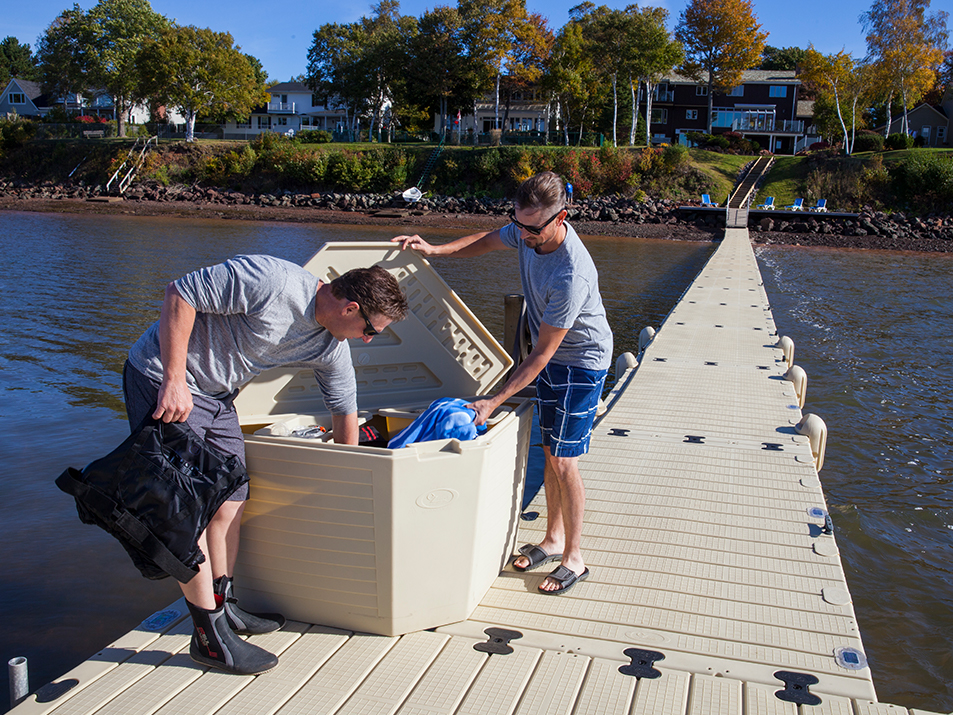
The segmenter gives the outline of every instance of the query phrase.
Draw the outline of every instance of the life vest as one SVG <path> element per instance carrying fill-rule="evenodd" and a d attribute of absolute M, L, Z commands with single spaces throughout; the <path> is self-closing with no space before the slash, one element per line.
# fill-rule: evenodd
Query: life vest
<path fill-rule="evenodd" d="M 92 462 L 81 471 L 69 467 L 55 481 L 62 491 L 74 496 L 80 521 L 97 525 L 118 539 L 145 578 L 160 579 L 170 576 L 185 584 L 194 576 L 205 557 L 198 545 L 198 539 L 217 510 L 238 487 L 248 482 L 248 474 L 238 457 L 226 455 L 207 444 L 185 423 L 164 423 L 149 416 L 119 447 L 106 456 Z"/>

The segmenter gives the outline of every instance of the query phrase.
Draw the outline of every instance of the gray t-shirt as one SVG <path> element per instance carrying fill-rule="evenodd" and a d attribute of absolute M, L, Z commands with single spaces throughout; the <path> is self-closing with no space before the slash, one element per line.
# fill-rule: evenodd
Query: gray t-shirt
<path fill-rule="evenodd" d="M 319 279 L 298 265 L 270 256 L 237 256 L 223 263 L 195 271 L 176 281 L 175 286 L 182 297 L 197 313 L 188 348 L 187 381 L 190 391 L 222 400 L 263 371 L 277 367 L 312 368 L 328 409 L 335 415 L 354 413 L 357 408 L 355 375 L 348 344 L 335 338 L 315 319 L 315 302 Z M 133 367 L 158 383 L 163 377 L 157 320 L 130 349 L 129 360 Z"/>
<path fill-rule="evenodd" d="M 510 223 L 499 231 L 504 244 L 518 249 L 520 273 L 533 341 L 537 342 L 541 322 L 556 328 L 569 328 L 568 332 L 551 360 L 557 364 L 580 367 L 592 370 L 605 370 L 610 366 L 613 347 L 613 339 L 599 291 L 597 271 L 591 257 L 573 228 L 566 222 L 566 238 L 556 251 L 548 254 L 538 254 L 520 239 L 520 228 Z"/>

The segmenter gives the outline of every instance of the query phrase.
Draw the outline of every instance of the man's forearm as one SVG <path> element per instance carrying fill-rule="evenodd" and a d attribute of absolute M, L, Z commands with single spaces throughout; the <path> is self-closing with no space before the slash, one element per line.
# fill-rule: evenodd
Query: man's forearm
<path fill-rule="evenodd" d="M 174 285 L 170 283 L 167 287 L 160 317 L 160 355 L 163 367 L 164 380 L 185 380 L 189 342 L 194 324 L 196 313 L 195 309 L 181 297 Z"/>
<path fill-rule="evenodd" d="M 358 422 L 356 413 L 352 413 L 345 415 L 332 415 L 332 437 L 335 444 L 342 444 L 357 445 L 359 441 L 359 433 Z"/>

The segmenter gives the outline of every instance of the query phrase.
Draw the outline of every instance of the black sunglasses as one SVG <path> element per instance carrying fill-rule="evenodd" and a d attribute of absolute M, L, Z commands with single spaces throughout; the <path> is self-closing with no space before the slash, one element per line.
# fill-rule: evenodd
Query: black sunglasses
<path fill-rule="evenodd" d="M 365 327 L 363 331 L 363 335 L 369 337 L 374 336 L 380 334 L 378 330 L 374 328 L 369 319 L 363 308 L 358 304 L 359 311 L 365 322 Z"/>
<path fill-rule="evenodd" d="M 519 228 L 526 231 L 531 234 L 538 236 L 548 225 L 554 221 L 565 208 L 565 207 L 560 209 L 541 225 L 537 226 L 530 226 L 520 223 L 515 216 L 515 210 L 510 212 L 510 221 Z"/>
<path fill-rule="evenodd" d="M 365 327 L 363 331 L 363 335 L 369 337 L 379 335 L 380 333 L 371 323 L 366 313 L 360 303 L 352 297 L 349 291 L 342 291 L 348 300 L 357 304 L 360 313 L 365 323 Z"/>

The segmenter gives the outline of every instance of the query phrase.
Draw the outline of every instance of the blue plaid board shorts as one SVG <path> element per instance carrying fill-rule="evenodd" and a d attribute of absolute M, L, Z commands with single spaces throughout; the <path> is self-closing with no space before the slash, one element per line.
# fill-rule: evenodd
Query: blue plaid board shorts
<path fill-rule="evenodd" d="M 539 419 L 543 446 L 549 446 L 552 455 L 558 457 L 576 457 L 588 452 L 592 428 L 608 370 L 593 370 L 550 363 L 540 372 L 536 387 L 539 410 Z"/>

